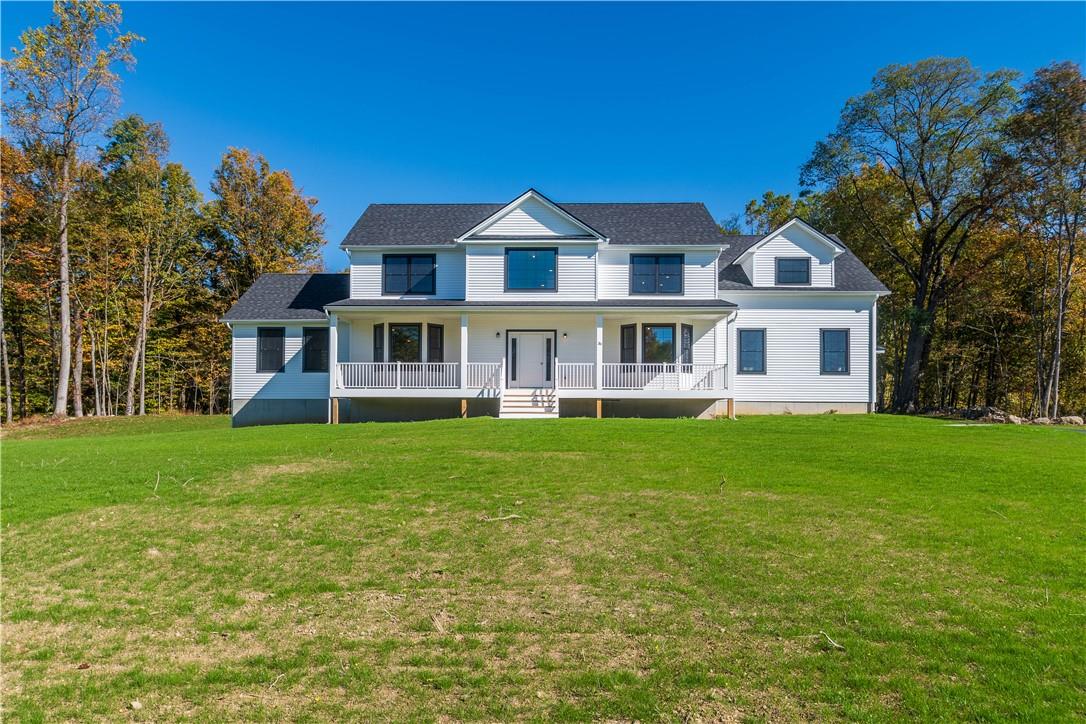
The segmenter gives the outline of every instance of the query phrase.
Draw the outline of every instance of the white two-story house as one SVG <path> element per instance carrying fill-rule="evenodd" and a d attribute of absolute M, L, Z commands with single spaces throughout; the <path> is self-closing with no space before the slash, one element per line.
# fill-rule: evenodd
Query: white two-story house
<path fill-rule="evenodd" d="M 514 418 L 570 416 L 704 416 L 772 412 L 867 412 L 875 399 L 876 301 L 888 291 L 840 241 L 796 219 L 765 236 L 724 236 L 701 203 L 556 203 L 531 189 L 508 204 L 376 204 L 369 207 L 340 244 L 351 260 L 349 274 L 262 275 L 224 317 L 233 334 L 232 401 L 234 425 L 288 422 L 329 422 L 490 415 Z"/>

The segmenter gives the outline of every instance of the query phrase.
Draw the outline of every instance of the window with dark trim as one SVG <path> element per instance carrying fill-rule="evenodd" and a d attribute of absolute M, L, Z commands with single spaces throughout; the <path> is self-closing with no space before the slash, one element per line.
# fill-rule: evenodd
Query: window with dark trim
<path fill-rule="evenodd" d="M 257 372 L 264 373 L 271 373 L 282 372 L 284 365 L 284 349 L 285 327 L 258 327 L 257 332 Z"/>
<path fill-rule="evenodd" d="M 401 323 L 399 324 L 389 324 L 389 344 L 390 362 L 421 362 L 421 323 Z"/>
<path fill-rule="evenodd" d="M 435 280 L 436 258 L 435 254 L 385 254 L 383 258 L 383 294 L 435 294 Z"/>
<path fill-rule="evenodd" d="M 620 363 L 636 363 L 636 339 L 637 329 L 636 324 L 629 324 L 620 326 Z"/>
<path fill-rule="evenodd" d="M 327 327 L 304 327 L 303 332 L 303 372 L 327 372 L 329 368 L 329 331 Z"/>
<path fill-rule="evenodd" d="M 642 324 L 642 363 L 666 363 L 670 364 L 676 362 L 676 353 L 675 324 Z"/>
<path fill-rule="evenodd" d="M 435 324 L 427 324 L 427 360 L 430 362 L 444 362 L 444 329 L 443 325 Z"/>
<path fill-rule="evenodd" d="M 693 365 L 693 343 L 694 339 L 693 326 L 688 324 L 682 324 L 680 330 L 680 347 L 681 363 L 684 365 Z"/>
<path fill-rule="evenodd" d="M 684 255 L 680 254 L 631 254 L 630 259 L 630 294 L 683 294 L 683 277 Z"/>
<path fill-rule="evenodd" d="M 557 276 L 556 272 L 558 251 L 554 248 L 507 248 L 505 251 L 506 291 L 557 291 Z"/>
<path fill-rule="evenodd" d="M 385 332 L 383 323 L 373 325 L 373 362 L 386 362 L 385 347 Z"/>
<path fill-rule="evenodd" d="M 826 375 L 849 375 L 849 329 L 821 329 L 820 334 L 820 373 Z"/>
<path fill-rule="evenodd" d="M 779 257 L 775 259 L 775 279 L 777 285 L 810 285 L 810 257 L 790 258 Z"/>
<path fill-rule="evenodd" d="M 738 342 L 737 349 L 739 363 L 737 373 L 742 374 L 766 374 L 766 335 L 764 329 L 739 329 L 738 334 Z"/>

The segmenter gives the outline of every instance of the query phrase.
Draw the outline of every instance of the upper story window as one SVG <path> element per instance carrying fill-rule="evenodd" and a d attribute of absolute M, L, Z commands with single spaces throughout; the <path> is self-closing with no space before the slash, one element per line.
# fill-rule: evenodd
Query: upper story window
<path fill-rule="evenodd" d="M 630 294 L 683 294 L 683 274 L 684 258 L 682 254 L 632 254 L 630 258 Z"/>
<path fill-rule="evenodd" d="M 810 257 L 789 258 L 779 257 L 775 259 L 775 283 L 779 285 L 810 285 Z"/>
<path fill-rule="evenodd" d="M 435 275 L 436 259 L 434 254 L 386 254 L 383 258 L 383 294 L 435 294 Z"/>
<path fill-rule="evenodd" d="M 556 291 L 557 248 L 508 248 L 505 253 L 506 259 L 506 291 Z"/>

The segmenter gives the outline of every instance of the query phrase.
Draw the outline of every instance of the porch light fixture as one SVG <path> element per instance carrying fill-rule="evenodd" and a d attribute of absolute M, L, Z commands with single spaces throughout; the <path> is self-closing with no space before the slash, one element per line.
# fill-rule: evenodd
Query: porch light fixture
<path fill-rule="evenodd" d="M 496 338 L 500 338 L 501 334 L 500 331 L 496 331 L 495 336 Z"/>
<path fill-rule="evenodd" d="M 563 340 L 568 339 L 568 334 L 567 332 L 563 332 L 562 335 Z"/>

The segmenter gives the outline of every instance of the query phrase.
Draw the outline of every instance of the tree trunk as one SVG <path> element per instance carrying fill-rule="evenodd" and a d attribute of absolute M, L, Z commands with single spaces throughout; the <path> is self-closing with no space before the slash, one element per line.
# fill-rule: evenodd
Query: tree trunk
<path fill-rule="evenodd" d="M 11 424 L 13 420 L 13 405 L 11 379 L 8 355 L 8 348 L 6 338 L 6 330 L 4 324 L 4 312 L 2 298 L 2 277 L 0 277 L 0 357 L 2 357 L 3 377 L 5 404 L 5 419 L 7 424 Z"/>
<path fill-rule="evenodd" d="M 82 394 L 83 376 L 83 322 L 81 314 L 76 314 L 76 343 L 74 360 L 73 365 L 73 384 L 72 393 L 73 410 L 74 416 L 78 418 L 83 416 Z"/>
<path fill-rule="evenodd" d="M 60 303 L 59 315 L 60 325 L 60 353 L 53 416 L 57 418 L 67 417 L 68 388 L 70 379 L 71 355 L 70 285 L 69 272 L 68 225 L 68 215 L 71 192 L 70 185 L 70 174 L 74 148 L 64 148 L 62 167 L 62 188 L 60 208 L 59 259 Z"/>
<path fill-rule="evenodd" d="M 140 379 L 139 402 L 139 415 L 142 416 L 146 414 L 146 406 L 145 402 L 146 386 L 145 382 L 146 368 L 146 347 L 147 345 L 146 332 L 141 346 L 140 363 Z"/>
<path fill-rule="evenodd" d="M 919 388 L 919 382 L 927 337 L 930 332 L 922 311 L 919 307 L 914 307 L 914 313 L 910 323 L 904 360 L 902 367 L 900 380 L 894 391 L 893 411 L 899 413 L 912 413 L 916 411 Z"/>
<path fill-rule="evenodd" d="M 97 355 L 95 335 L 92 326 L 89 331 L 91 346 L 91 367 L 92 381 L 94 389 L 94 394 L 95 416 L 101 417 L 103 414 L 99 380 L 97 369 Z"/>
<path fill-rule="evenodd" d="M 135 411 L 136 378 L 139 368 L 147 333 L 151 300 L 148 291 L 148 279 L 150 262 L 149 249 L 144 247 L 143 287 L 140 320 L 135 342 L 130 360 L 126 401 L 125 414 L 129 416 L 133 415 Z"/>

